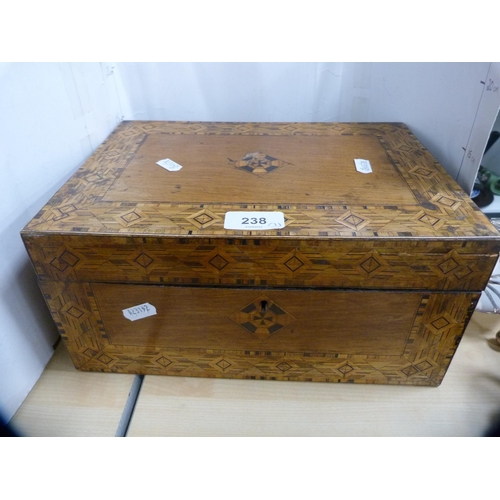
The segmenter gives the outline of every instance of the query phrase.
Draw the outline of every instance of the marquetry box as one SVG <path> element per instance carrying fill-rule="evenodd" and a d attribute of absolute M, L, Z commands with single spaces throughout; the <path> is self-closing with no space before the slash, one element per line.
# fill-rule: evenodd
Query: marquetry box
<path fill-rule="evenodd" d="M 126 373 L 259 379 L 428 385 L 441 383 L 469 319 L 496 263 L 500 245 L 498 232 L 403 123 L 348 124 L 344 123 L 219 123 L 130 121 L 122 123 L 24 229 L 21 235 L 33 263 L 46 302 L 78 369 Z M 225 229 L 226 212 L 258 212 L 284 215 L 284 227 Z M 372 172 L 366 174 L 355 169 L 354 159 L 369 160 Z"/>

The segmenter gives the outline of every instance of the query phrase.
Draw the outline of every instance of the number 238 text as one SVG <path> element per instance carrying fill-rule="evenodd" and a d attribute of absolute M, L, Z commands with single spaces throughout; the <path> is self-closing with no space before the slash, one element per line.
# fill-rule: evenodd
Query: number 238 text
<path fill-rule="evenodd" d="M 253 225 L 258 224 L 266 224 L 266 218 L 262 217 L 258 219 L 256 218 L 251 218 L 243 217 L 242 220 L 242 224 L 249 224 Z"/>

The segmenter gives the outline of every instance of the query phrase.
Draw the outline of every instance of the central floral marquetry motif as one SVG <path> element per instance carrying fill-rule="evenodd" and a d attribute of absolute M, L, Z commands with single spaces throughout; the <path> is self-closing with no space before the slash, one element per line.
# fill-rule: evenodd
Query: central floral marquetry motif
<path fill-rule="evenodd" d="M 265 296 L 260 296 L 252 302 L 239 311 L 230 316 L 231 319 L 248 331 L 260 339 L 264 339 L 275 333 L 293 322 L 295 318 L 284 310 L 274 302 Z"/>
<path fill-rule="evenodd" d="M 252 152 L 254 153 L 249 153 L 239 160 L 229 160 L 233 165 L 239 169 L 258 175 L 262 174 L 266 174 L 288 163 L 261 152 Z"/>

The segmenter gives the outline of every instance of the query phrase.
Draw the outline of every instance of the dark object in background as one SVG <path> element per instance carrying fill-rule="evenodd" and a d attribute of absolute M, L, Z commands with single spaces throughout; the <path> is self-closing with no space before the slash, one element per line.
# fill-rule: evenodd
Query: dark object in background
<path fill-rule="evenodd" d="M 493 145 L 496 142 L 500 136 L 500 132 L 496 131 L 492 131 L 489 137 L 484 153 L 486 153 Z"/>
<path fill-rule="evenodd" d="M 500 178 L 493 174 L 483 166 L 480 166 L 471 194 L 471 198 L 479 208 L 483 208 L 491 204 L 494 198 L 494 194 L 500 195 Z M 496 131 L 491 131 L 487 144 L 485 148 L 484 155 L 500 137 L 500 132 Z"/>
<path fill-rule="evenodd" d="M 487 430 L 484 436 L 485 437 L 500 437 L 500 415 L 497 415 L 496 417 L 490 426 Z"/>
<path fill-rule="evenodd" d="M 1 415 L 0 416 L 0 437 L 19 437 L 10 426 L 6 423 Z"/>
<path fill-rule="evenodd" d="M 483 208 L 491 204 L 494 198 L 494 194 L 500 195 L 500 179 L 484 167 L 480 166 L 471 194 L 471 198 L 479 208 Z M 484 154 L 493 146 L 500 136 L 500 132 L 496 131 L 492 131 L 490 135 L 485 149 Z"/>
<path fill-rule="evenodd" d="M 478 174 L 474 183 L 473 189 L 471 193 L 471 198 L 474 202 L 479 208 L 483 208 L 487 206 L 493 202 L 494 196 L 492 192 L 489 187 L 491 177 L 491 173 L 484 168 L 485 167 L 480 167 Z"/>

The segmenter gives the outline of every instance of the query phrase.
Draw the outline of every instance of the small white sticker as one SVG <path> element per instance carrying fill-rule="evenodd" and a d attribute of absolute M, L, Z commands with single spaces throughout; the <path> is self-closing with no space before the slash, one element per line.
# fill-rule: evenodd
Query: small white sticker
<path fill-rule="evenodd" d="M 122 310 L 124 317 L 131 321 L 134 321 L 158 314 L 154 306 L 148 303 L 138 305 L 134 306 L 127 309 Z"/>
<path fill-rule="evenodd" d="M 285 227 L 284 213 L 280 212 L 227 212 L 225 216 L 224 225 L 225 229 L 254 231 L 255 230 L 270 230 L 279 229 Z"/>
<path fill-rule="evenodd" d="M 170 171 L 177 171 L 181 169 L 182 167 L 181 165 L 177 163 L 172 160 L 167 158 L 168 159 L 164 159 L 157 162 L 158 165 Z"/>
<path fill-rule="evenodd" d="M 372 173 L 372 170 L 371 165 L 369 161 L 364 159 L 354 159 L 355 166 L 357 171 L 363 173 Z"/>

